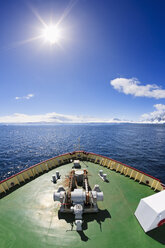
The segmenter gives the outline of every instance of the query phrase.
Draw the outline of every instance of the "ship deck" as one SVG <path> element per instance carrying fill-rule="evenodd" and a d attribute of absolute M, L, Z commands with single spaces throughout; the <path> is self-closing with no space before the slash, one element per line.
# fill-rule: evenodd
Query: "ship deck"
<path fill-rule="evenodd" d="M 104 201 L 97 203 L 100 210 L 98 214 L 87 214 L 83 216 L 83 232 L 77 232 L 74 223 L 74 216 L 71 214 L 59 214 L 60 203 L 53 201 L 53 193 L 59 186 L 65 183 L 65 177 L 73 167 L 72 163 L 61 166 L 46 173 L 37 178 L 14 191 L 0 200 L 0 247 L 5 248 L 9 247 L 16 248 L 24 248 L 67 247 L 102 247 L 125 248 L 140 247 L 151 248 L 164 247 L 165 243 L 165 225 L 146 234 L 141 227 L 134 215 L 137 206 L 141 198 L 154 194 L 154 191 L 149 187 L 139 183 L 104 167 L 103 172 L 107 174 L 108 182 L 104 182 L 98 175 L 99 170 L 101 169 L 100 165 L 89 162 L 81 162 L 81 166 L 89 171 L 89 183 L 92 188 L 95 184 L 99 184 L 104 194 Z M 51 183 L 51 178 L 57 169 L 61 173 L 61 179 L 55 184 Z"/>

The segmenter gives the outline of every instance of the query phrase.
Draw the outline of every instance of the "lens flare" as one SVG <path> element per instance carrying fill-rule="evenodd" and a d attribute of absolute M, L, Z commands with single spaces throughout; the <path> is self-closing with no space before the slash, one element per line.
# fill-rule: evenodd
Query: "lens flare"
<path fill-rule="evenodd" d="M 57 26 L 49 25 L 51 26 L 46 26 L 43 31 L 43 37 L 45 40 L 46 41 L 50 42 L 52 44 L 58 43 L 60 41 L 61 37 L 61 31 Z"/>

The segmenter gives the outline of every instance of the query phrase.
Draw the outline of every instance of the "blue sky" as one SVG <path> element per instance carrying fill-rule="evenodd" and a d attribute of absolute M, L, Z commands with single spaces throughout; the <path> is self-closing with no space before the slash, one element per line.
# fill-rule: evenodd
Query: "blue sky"
<path fill-rule="evenodd" d="M 93 0 L 51 0 L 37 0 L 25 1 L 19 0 L 11 1 L 0 1 L 1 14 L 0 19 L 0 66 L 1 70 L 0 77 L 0 122 L 24 122 L 94 122 L 119 120 L 165 122 L 165 79 L 164 75 L 165 57 L 165 2 L 161 0 L 111 0 L 107 1 Z M 43 22 L 49 27 L 51 21 L 55 26 L 58 21 L 62 36 L 55 45 L 45 41 L 43 37 L 37 38 L 43 31 L 44 27 Z"/>

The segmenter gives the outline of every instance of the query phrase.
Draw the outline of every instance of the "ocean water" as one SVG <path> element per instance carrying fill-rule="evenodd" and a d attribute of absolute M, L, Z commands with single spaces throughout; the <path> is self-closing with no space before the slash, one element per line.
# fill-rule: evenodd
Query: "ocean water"
<path fill-rule="evenodd" d="M 161 181 L 165 183 L 165 125 L 129 124 L 86 124 L 82 125 L 72 125 L 22 126 L 0 126 L 0 181 L 14 174 L 39 162 L 63 153 L 70 152 L 79 149 L 104 155 L 134 167 L 160 179 Z"/>

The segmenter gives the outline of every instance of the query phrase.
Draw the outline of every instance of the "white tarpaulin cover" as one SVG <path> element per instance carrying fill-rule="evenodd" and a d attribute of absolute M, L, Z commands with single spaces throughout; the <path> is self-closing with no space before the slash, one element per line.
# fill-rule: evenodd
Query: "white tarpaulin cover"
<path fill-rule="evenodd" d="M 165 223 L 165 190 L 160 192 L 145 198 L 141 199 L 139 204 L 135 212 L 135 215 L 145 232 L 147 232 L 159 226 L 164 223 Z"/>

